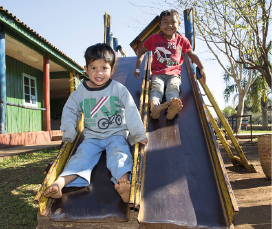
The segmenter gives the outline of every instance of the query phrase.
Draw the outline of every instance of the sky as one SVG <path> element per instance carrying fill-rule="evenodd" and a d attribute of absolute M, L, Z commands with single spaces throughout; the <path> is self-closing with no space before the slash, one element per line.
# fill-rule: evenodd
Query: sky
<path fill-rule="evenodd" d="M 162 10 L 172 8 L 172 6 L 161 1 L 143 0 L 105 0 L 101 1 L 87 0 L 49 0 L 45 1 L 29 0 L 1 0 L 0 4 L 6 9 L 56 47 L 84 68 L 84 52 L 88 46 L 98 43 L 103 42 L 104 36 L 104 15 L 106 11 L 112 18 L 112 27 L 113 37 L 117 38 L 119 43 L 122 47 L 128 56 L 136 56 L 129 44 L 136 38 L 136 37 Z M 207 53 L 206 45 L 200 41 L 196 40 L 195 52 L 199 57 L 205 68 L 207 78 L 206 83 L 216 99 L 221 110 L 230 104 L 232 107 L 232 102 L 226 103 L 223 97 L 223 92 L 225 85 L 222 78 L 223 70 L 216 61 L 210 61 L 214 57 Z M 184 34 L 183 22 L 178 32 Z M 208 100 L 204 97 L 205 103 L 209 104 Z M 186 9 L 181 8 L 180 12 Z M 182 19 L 184 15 L 180 15 Z"/>

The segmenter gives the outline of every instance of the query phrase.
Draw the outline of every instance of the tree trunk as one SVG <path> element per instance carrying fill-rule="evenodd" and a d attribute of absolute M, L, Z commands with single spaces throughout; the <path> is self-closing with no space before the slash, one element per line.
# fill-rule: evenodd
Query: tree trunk
<path fill-rule="evenodd" d="M 269 71 L 269 67 L 267 66 L 268 67 L 264 70 L 260 71 L 265 78 L 266 81 L 270 89 L 272 89 L 271 84 L 271 72 Z"/>
<path fill-rule="evenodd" d="M 267 129 L 268 123 L 268 108 L 267 103 L 268 105 L 268 100 L 266 99 L 265 101 L 264 97 L 261 98 L 261 102 L 262 118 L 262 127 L 266 127 Z"/>
<path fill-rule="evenodd" d="M 239 94 L 239 100 L 237 113 L 238 119 L 237 117 L 236 129 L 237 127 L 237 132 L 240 131 L 241 128 L 242 118 L 238 116 L 243 116 L 242 115 L 244 114 L 244 109 L 245 95 L 243 94 Z"/>

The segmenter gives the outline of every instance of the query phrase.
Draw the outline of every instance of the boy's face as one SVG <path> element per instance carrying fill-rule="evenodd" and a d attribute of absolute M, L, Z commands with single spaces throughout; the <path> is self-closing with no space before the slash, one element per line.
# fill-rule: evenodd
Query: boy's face
<path fill-rule="evenodd" d="M 88 67 L 84 66 L 84 68 L 86 72 L 89 77 L 90 81 L 87 82 L 87 85 L 92 88 L 98 88 L 104 86 L 110 78 L 112 73 L 110 64 L 106 63 L 103 59 L 98 59 L 88 64 Z"/>
<path fill-rule="evenodd" d="M 174 35 L 177 31 L 180 25 L 180 24 L 179 20 L 178 20 L 176 15 L 171 15 L 167 16 L 162 16 L 161 22 L 160 24 L 160 28 L 162 31 L 163 35 L 166 39 L 170 40 L 175 38 L 175 35 Z"/>

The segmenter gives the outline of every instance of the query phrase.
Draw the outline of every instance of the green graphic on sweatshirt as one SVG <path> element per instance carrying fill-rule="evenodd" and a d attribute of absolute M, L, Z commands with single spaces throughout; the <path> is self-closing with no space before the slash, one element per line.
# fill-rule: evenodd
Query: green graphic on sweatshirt
<path fill-rule="evenodd" d="M 102 112 L 103 116 L 108 117 L 108 116 L 112 116 L 121 112 L 120 108 L 119 110 L 116 109 L 121 107 L 119 104 L 119 98 L 115 96 L 110 96 L 108 97 L 103 97 L 98 100 L 98 102 L 96 98 L 91 98 L 85 99 L 83 100 L 85 101 L 80 103 L 80 108 L 83 113 L 84 113 L 85 120 L 84 121 L 84 125 L 88 127 L 95 127 L 96 125 L 96 119 L 98 115 L 97 114 L 98 112 Z M 105 104 L 109 102 L 110 104 L 110 112 L 105 105 Z"/>

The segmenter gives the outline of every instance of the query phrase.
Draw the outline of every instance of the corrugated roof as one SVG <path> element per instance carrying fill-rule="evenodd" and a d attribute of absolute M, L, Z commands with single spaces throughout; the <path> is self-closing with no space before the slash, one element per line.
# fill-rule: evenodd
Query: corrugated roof
<path fill-rule="evenodd" d="M 0 5 L 0 11 L 1 11 L 7 15 L 9 17 L 15 21 L 15 23 L 17 23 L 23 26 L 27 29 L 34 35 L 36 36 L 40 39 L 47 43 L 47 45 L 51 46 L 53 48 L 60 53 L 70 60 L 75 64 L 82 69 L 84 68 L 81 66 L 65 54 L 56 47 L 53 45 L 48 41 L 31 28 L 21 21 L 14 15 L 6 9 L 2 8 L 4 7 Z"/>

